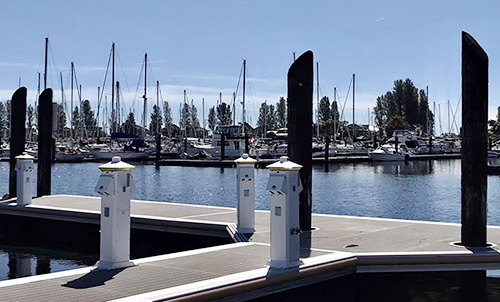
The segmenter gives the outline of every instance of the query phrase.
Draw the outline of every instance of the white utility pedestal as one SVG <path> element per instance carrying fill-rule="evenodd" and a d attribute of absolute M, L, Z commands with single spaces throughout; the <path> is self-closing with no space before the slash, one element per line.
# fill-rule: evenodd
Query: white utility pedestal
<path fill-rule="evenodd" d="M 133 177 L 130 172 L 136 167 L 121 161 L 120 156 L 112 157 L 112 161 L 98 167 L 102 171 L 95 189 L 96 192 L 101 195 L 101 220 L 100 243 L 100 261 L 97 262 L 97 269 L 102 270 L 108 270 L 132 266 L 135 264 L 130 261 L 130 203 L 131 195 L 136 189 Z"/>
<path fill-rule="evenodd" d="M 238 196 L 237 219 L 237 228 L 238 232 L 247 234 L 250 233 L 254 233 L 255 229 L 255 171 L 254 164 L 255 166 L 256 161 L 248 156 L 245 152 L 241 157 L 235 160 L 237 167 L 237 192 Z"/>
<path fill-rule="evenodd" d="M 15 157 L 17 159 L 15 168 L 17 177 L 16 178 L 17 206 L 23 206 L 29 205 L 32 203 L 33 179 L 33 163 L 34 157 L 27 154 L 28 153 L 23 152 L 23 154 Z"/>
<path fill-rule="evenodd" d="M 282 268 L 296 267 L 303 263 L 300 260 L 300 245 L 299 210 L 299 194 L 302 190 L 302 187 L 299 172 L 302 166 L 287 160 L 288 156 L 282 156 L 279 162 L 266 166 L 270 171 L 270 175 L 267 189 L 271 194 L 271 202 L 270 206 L 271 212 L 270 224 L 271 224 L 270 236 L 271 242 L 271 259 L 267 264 L 273 268 Z"/>

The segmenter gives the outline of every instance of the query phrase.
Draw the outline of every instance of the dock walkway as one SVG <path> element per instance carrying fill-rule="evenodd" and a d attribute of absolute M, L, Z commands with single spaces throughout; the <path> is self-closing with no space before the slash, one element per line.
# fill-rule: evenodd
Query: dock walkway
<path fill-rule="evenodd" d="M 203 301 L 236 295 L 240 298 L 257 296 L 315 281 L 355 272 L 383 272 L 459 270 L 500 268 L 500 255 L 495 248 L 467 248 L 449 244 L 460 239 L 460 224 L 314 214 L 313 220 L 314 231 L 301 234 L 301 257 L 304 263 L 299 270 L 278 273 L 265 266 L 269 256 L 269 211 L 256 211 L 256 232 L 250 237 L 235 232 L 236 210 L 229 208 L 133 200 L 131 205 L 133 227 L 152 227 L 159 225 L 172 231 L 185 232 L 224 232 L 232 234 L 233 241 L 238 243 L 135 260 L 138 265 L 127 269 L 104 272 L 93 272 L 88 268 L 0 282 L 0 294 L 3 301 L 51 301 L 55 300 L 78 301 L 105 301 L 119 299 L 126 301 L 143 301 L 196 298 Z M 17 207 L 14 199 L 0 204 L 0 214 L 28 215 L 52 219 L 82 221 L 96 223 L 99 217 L 100 199 L 93 197 L 58 195 L 33 199 L 33 204 L 24 208 Z M 491 226 L 487 229 L 489 242 L 500 242 L 500 227 Z"/>

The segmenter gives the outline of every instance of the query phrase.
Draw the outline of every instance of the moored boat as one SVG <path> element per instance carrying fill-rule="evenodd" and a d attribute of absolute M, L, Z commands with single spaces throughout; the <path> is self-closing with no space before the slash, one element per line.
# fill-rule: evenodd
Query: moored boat
<path fill-rule="evenodd" d="M 408 154 L 402 150 L 400 148 L 397 152 L 395 148 L 395 147 L 391 145 L 382 145 L 382 146 L 373 151 L 368 152 L 368 154 L 371 160 L 376 161 L 403 161 L 408 158 Z"/>

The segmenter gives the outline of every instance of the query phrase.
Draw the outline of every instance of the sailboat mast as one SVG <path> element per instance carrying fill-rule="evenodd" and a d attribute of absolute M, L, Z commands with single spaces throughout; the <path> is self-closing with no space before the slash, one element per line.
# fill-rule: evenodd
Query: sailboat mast
<path fill-rule="evenodd" d="M 145 69 L 144 84 L 144 96 L 143 115 L 143 132 L 145 136 L 146 128 L 146 122 L 147 104 L 147 53 L 145 53 L 145 66 L 144 71 Z"/>
<path fill-rule="evenodd" d="M 157 106 L 156 110 L 158 110 L 155 112 L 159 113 L 160 112 L 159 109 L 159 82 L 157 79 L 157 102 L 156 106 Z M 161 115 L 157 114 L 156 129 L 156 133 L 158 134 L 160 133 L 159 128 L 159 120 L 160 116 Z"/>
<path fill-rule="evenodd" d="M 116 131 L 120 132 L 120 120 L 121 122 L 120 115 L 120 85 L 118 80 L 116 83 L 116 129 L 117 127 Z"/>
<path fill-rule="evenodd" d="M 233 126 L 236 125 L 236 101 L 235 103 L 236 95 L 234 91 L 233 94 Z"/>
<path fill-rule="evenodd" d="M 60 72 L 61 89 L 61 103 L 63 107 L 63 112 L 66 112 L 66 102 L 64 100 L 64 94 L 63 81 L 62 72 Z M 58 113 L 59 115 L 59 110 Z M 63 124 L 62 126 L 64 126 Z M 63 130 L 62 128 L 61 130 Z"/>
<path fill-rule="evenodd" d="M 353 127 L 352 131 L 353 135 L 353 143 L 355 140 L 355 74 L 353 74 Z"/>
<path fill-rule="evenodd" d="M 434 121 L 433 126 L 433 133 L 435 136 L 436 132 L 436 107 L 435 100 L 433 103 L 433 112 L 434 116 L 433 121 Z"/>
<path fill-rule="evenodd" d="M 84 136 L 84 120 L 82 104 L 82 85 L 80 85 L 79 88 L 79 95 L 80 113 L 80 121 L 79 125 L 81 129 L 82 133 L 81 134 L 81 138 L 85 137 Z"/>
<path fill-rule="evenodd" d="M 426 94 L 427 100 L 426 117 L 426 131 L 428 137 L 429 135 L 429 88 L 430 87 L 426 86 Z"/>
<path fill-rule="evenodd" d="M 450 118 L 450 100 L 448 100 L 448 133 L 451 134 Z"/>
<path fill-rule="evenodd" d="M 35 104 L 35 107 L 37 107 L 37 103 L 40 93 L 40 81 L 41 83 L 40 79 L 41 77 L 40 72 L 36 73 L 38 74 L 38 83 L 37 92 L 37 96 Z M 37 108 L 34 109 L 37 110 Z"/>
<path fill-rule="evenodd" d="M 246 121 L 245 102 L 246 84 L 246 59 L 244 59 L 243 64 L 243 100 L 242 107 L 243 105 L 242 117 L 243 129 L 245 136 L 246 134 L 246 129 L 245 125 Z"/>
<path fill-rule="evenodd" d="M 98 138 L 100 135 L 99 130 L 98 132 L 99 126 L 99 113 L 100 109 L 98 108 L 96 120 L 95 134 Z M 98 91 L 97 89 L 98 93 L 97 96 L 98 104 L 100 104 L 99 98 L 100 96 L 100 86 L 98 86 Z"/>
<path fill-rule="evenodd" d="M 70 111 L 71 122 L 70 126 L 72 130 L 71 133 L 72 138 L 73 136 L 73 118 L 72 113 L 74 109 L 73 106 L 73 94 L 74 84 L 73 79 L 74 81 L 74 64 L 75 63 L 71 62 L 71 102 L 71 113 Z"/>
<path fill-rule="evenodd" d="M 47 87 L 47 74 L 48 56 L 48 37 L 46 37 L 45 40 L 45 57 L 44 74 L 44 91 Z"/>
<path fill-rule="evenodd" d="M 115 132 L 115 102 L 114 104 L 115 98 L 115 87 L 114 89 L 115 81 L 115 44 L 113 41 L 112 46 L 112 83 L 111 88 L 112 86 L 111 105 L 112 105 L 111 112 L 111 133 Z"/>
<path fill-rule="evenodd" d="M 180 111 L 181 117 L 181 121 L 182 119 L 182 107 L 186 105 L 187 101 L 187 94 L 185 89 L 184 91 L 184 96 L 183 105 L 181 105 L 181 109 Z M 184 119 L 184 137 L 187 137 L 187 116 L 185 116 Z"/>
<path fill-rule="evenodd" d="M 334 119 L 335 117 L 334 122 L 334 129 L 333 134 L 334 142 L 336 141 L 336 137 L 337 129 L 336 130 L 337 124 L 337 117 L 335 114 Z M 336 87 L 334 87 L 334 102 L 336 102 Z"/>
<path fill-rule="evenodd" d="M 202 106 L 203 122 L 203 142 L 205 142 L 205 113 L 204 108 L 205 110 L 204 103 L 204 98 L 202 98 Z M 234 111 L 234 108 L 233 109 Z"/>
<path fill-rule="evenodd" d="M 317 77 L 317 115 L 316 113 L 317 119 L 317 129 L 316 127 L 317 132 L 316 134 L 318 139 L 319 137 L 319 123 L 320 125 L 319 118 L 319 63 L 318 61 L 316 65 Z"/>

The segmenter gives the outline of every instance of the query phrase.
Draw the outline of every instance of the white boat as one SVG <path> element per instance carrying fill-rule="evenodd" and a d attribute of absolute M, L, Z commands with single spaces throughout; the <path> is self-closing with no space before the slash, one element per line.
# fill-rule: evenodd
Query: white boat
<path fill-rule="evenodd" d="M 316 151 L 318 152 L 313 152 L 312 155 L 313 158 L 324 158 L 325 154 L 325 151 Z M 329 148 L 328 153 L 328 157 L 335 157 L 337 154 L 337 150 L 334 148 Z"/>
<path fill-rule="evenodd" d="M 99 144 L 91 145 L 91 153 L 95 160 L 111 160 L 115 156 L 120 156 L 124 160 L 130 160 L 134 161 L 146 160 L 152 155 L 151 151 L 129 145 L 128 144 L 122 145 L 115 141 L 109 146 L 105 144 Z"/>
<path fill-rule="evenodd" d="M 110 160 L 115 156 L 120 156 L 122 160 L 136 160 L 136 161 L 149 159 L 148 158 L 152 155 L 152 152 L 142 151 L 130 151 L 118 150 L 114 150 L 107 148 L 98 151 L 94 150 L 92 152 L 92 156 L 97 160 Z"/>
<path fill-rule="evenodd" d="M 245 151 L 245 140 L 243 134 L 242 127 L 238 125 L 219 125 L 216 129 L 213 136 L 212 145 L 213 151 L 212 155 L 217 156 L 221 156 L 221 147 L 222 141 L 221 134 L 224 134 L 225 145 L 224 152 L 225 158 L 238 158 L 242 156 Z"/>
<path fill-rule="evenodd" d="M 371 160 L 376 161 L 404 161 L 408 156 L 401 148 L 401 146 L 397 153 L 396 150 L 394 146 L 392 145 L 382 145 L 382 146 L 373 151 L 368 152 L 368 154 Z"/>
<path fill-rule="evenodd" d="M 90 155 L 90 151 L 85 151 L 78 149 L 67 148 L 66 146 L 61 145 L 57 146 L 56 145 L 55 156 L 55 161 L 66 162 L 80 162 L 82 161 Z"/>

